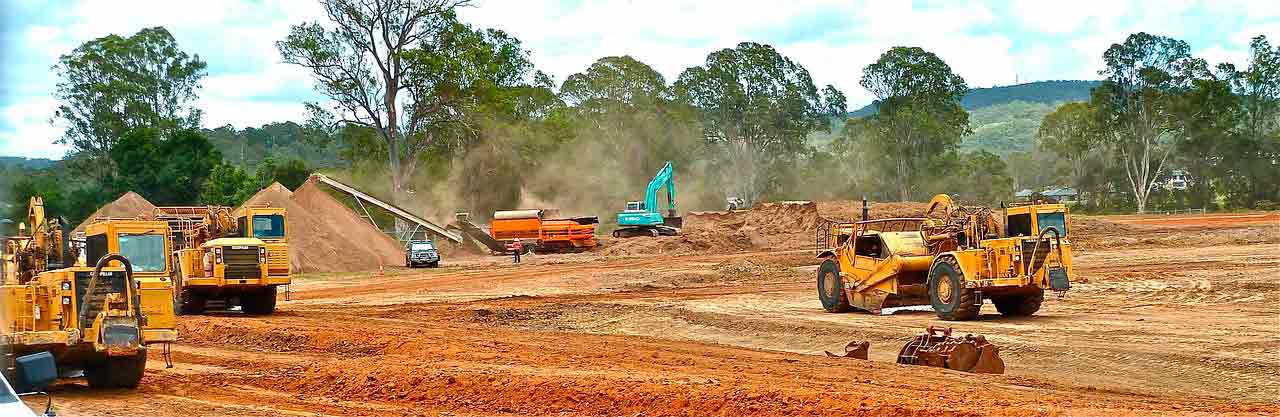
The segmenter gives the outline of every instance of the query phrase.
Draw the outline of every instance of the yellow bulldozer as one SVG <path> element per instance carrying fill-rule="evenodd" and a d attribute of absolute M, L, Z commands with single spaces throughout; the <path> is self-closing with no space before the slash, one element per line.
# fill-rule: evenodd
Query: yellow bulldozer
<path fill-rule="evenodd" d="M 177 303 L 181 314 L 200 314 L 210 307 L 230 308 L 238 306 L 247 314 L 261 315 L 274 313 L 277 299 L 277 287 L 291 284 L 286 227 L 286 212 L 284 208 L 265 206 L 248 206 L 237 212 L 228 207 L 212 206 L 208 207 L 157 207 L 153 215 L 155 219 L 167 223 L 173 231 L 172 245 L 174 256 L 170 266 L 170 275 L 179 289 Z"/>
<path fill-rule="evenodd" d="M 1035 202 L 1003 207 L 1000 221 L 990 208 L 958 205 L 949 195 L 941 194 L 931 200 L 924 217 L 912 218 L 868 219 L 865 201 L 862 222 L 820 222 L 817 234 L 817 257 L 823 260 L 818 270 L 817 292 L 824 309 L 830 312 L 845 312 L 855 308 L 878 314 L 884 308 L 923 305 L 930 305 L 939 317 L 945 320 L 971 320 L 977 318 L 984 300 L 990 300 L 1001 314 L 1008 316 L 1030 316 L 1040 309 L 1046 289 L 1064 294 L 1070 287 L 1071 264 L 1070 225 L 1067 206 Z"/>
<path fill-rule="evenodd" d="M 45 218 L 42 199 L 34 197 L 29 210 L 30 233 L 23 224 L 18 235 L 4 239 L 3 261 L 0 265 L 0 342 L 5 352 L 2 370 L 11 376 L 17 369 L 17 358 L 47 353 L 53 357 L 60 375 L 83 374 L 93 388 L 134 388 L 139 384 L 145 369 L 148 347 L 157 344 L 165 346 L 176 340 L 176 331 L 173 326 L 172 287 L 161 284 L 149 283 L 145 285 L 134 276 L 134 264 L 127 257 L 115 252 L 103 252 L 92 267 L 84 265 L 64 265 L 71 257 L 60 223 Z M 162 252 L 143 255 L 164 257 Z"/>

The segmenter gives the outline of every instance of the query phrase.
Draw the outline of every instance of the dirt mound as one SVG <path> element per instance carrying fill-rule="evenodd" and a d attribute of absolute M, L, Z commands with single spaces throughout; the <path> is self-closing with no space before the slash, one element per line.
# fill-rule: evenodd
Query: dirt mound
<path fill-rule="evenodd" d="M 97 219 L 102 218 L 134 218 L 146 215 L 151 215 L 156 207 L 153 204 L 135 192 L 129 191 L 114 201 L 105 205 L 87 217 L 86 220 L 74 229 L 73 234 L 83 233 L 86 227 Z"/>
<path fill-rule="evenodd" d="M 731 211 L 691 212 L 686 216 L 680 236 L 651 238 L 605 239 L 604 254 L 622 256 L 663 253 L 714 252 L 718 253 L 765 248 L 793 248 L 811 240 L 817 221 L 817 205 L 808 201 L 786 201 L 770 203 L 762 203 L 749 210 Z"/>
<path fill-rule="evenodd" d="M 403 262 L 404 252 L 399 242 L 387 235 L 350 209 L 321 189 L 313 182 L 307 181 L 293 195 L 293 200 L 299 205 L 313 214 L 318 222 L 322 222 L 333 231 L 333 238 L 328 240 L 343 256 L 325 261 L 318 261 L 319 268 L 325 268 L 331 271 L 375 270 L 379 265 L 395 265 Z M 365 252 L 368 256 L 349 256 L 359 252 Z"/>
<path fill-rule="evenodd" d="M 377 269 L 381 265 L 391 266 L 402 262 L 403 252 L 399 244 L 319 188 L 313 182 L 306 182 L 295 193 L 278 183 L 263 189 L 248 200 L 244 205 L 265 204 L 284 208 L 288 211 L 289 225 L 290 262 L 293 272 L 300 273 L 364 271 Z"/>
<path fill-rule="evenodd" d="M 922 202 L 869 202 L 870 208 L 869 216 L 873 219 L 911 217 L 923 217 L 929 204 Z M 861 220 L 862 206 L 862 200 L 837 200 L 817 202 L 818 215 L 825 219 L 840 221 L 854 221 Z"/>

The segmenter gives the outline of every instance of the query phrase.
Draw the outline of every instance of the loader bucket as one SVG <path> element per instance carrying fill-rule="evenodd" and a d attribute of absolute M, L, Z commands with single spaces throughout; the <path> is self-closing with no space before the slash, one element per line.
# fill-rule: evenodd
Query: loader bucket
<path fill-rule="evenodd" d="M 850 341 L 845 347 L 845 352 L 842 356 L 828 351 L 824 351 L 828 357 L 840 357 L 860 359 L 864 360 L 868 359 L 869 347 L 869 342 L 863 341 L 862 342 L 856 341 Z"/>
<path fill-rule="evenodd" d="M 907 343 L 900 352 L 897 362 L 903 364 L 939 367 L 966 372 L 978 373 L 1003 374 L 1005 370 L 1004 363 L 998 354 L 999 348 L 987 341 L 983 335 L 967 335 L 963 337 L 951 337 L 951 328 L 942 329 L 930 326 L 925 333 L 917 336 Z"/>

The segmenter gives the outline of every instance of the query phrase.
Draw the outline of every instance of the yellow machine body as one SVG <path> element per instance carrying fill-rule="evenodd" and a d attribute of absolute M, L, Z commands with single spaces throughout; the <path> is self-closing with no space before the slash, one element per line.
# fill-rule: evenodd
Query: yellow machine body
<path fill-rule="evenodd" d="M 291 276 L 287 236 L 287 214 L 284 208 L 267 206 L 248 206 L 232 214 L 231 207 L 157 207 L 154 218 L 167 222 L 174 231 L 175 262 L 170 276 L 178 285 L 178 301 L 180 313 L 199 314 L 213 303 L 229 309 L 239 305 L 244 311 L 254 314 L 268 314 L 274 311 L 277 287 L 291 284 Z"/>
<path fill-rule="evenodd" d="M 141 302 L 141 310 L 148 320 L 143 329 L 143 338 L 148 343 L 173 342 L 177 339 L 175 305 L 176 287 L 171 277 L 173 261 L 172 235 L 167 223 L 160 221 L 108 219 L 94 222 L 85 228 L 85 257 L 88 264 L 94 264 L 105 254 L 117 253 L 126 257 L 132 264 Z M 112 266 L 119 266 L 120 262 L 112 262 Z"/>
<path fill-rule="evenodd" d="M 931 304 L 943 319 L 962 320 L 975 318 L 983 299 L 990 299 L 1006 315 L 1029 315 L 1038 310 L 1045 290 L 1065 292 L 1072 272 L 1071 246 L 1067 237 L 1070 229 L 1067 206 L 1059 204 L 1029 204 L 1005 208 L 1004 227 L 988 212 L 937 210 L 944 212 L 934 217 L 869 220 L 850 223 L 829 223 L 819 227 L 819 257 L 825 260 L 819 271 L 819 297 L 827 311 L 843 311 L 853 308 L 879 313 L 883 308 Z M 938 196 L 939 207 L 953 205 L 949 197 Z"/>

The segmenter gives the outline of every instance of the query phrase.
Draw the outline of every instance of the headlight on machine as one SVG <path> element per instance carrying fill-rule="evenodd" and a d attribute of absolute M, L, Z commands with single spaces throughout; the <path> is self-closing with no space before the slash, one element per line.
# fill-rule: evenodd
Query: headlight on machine
<path fill-rule="evenodd" d="M 216 263 L 223 263 L 222 249 L 219 247 L 215 248 L 214 247 L 214 251 Z"/>
<path fill-rule="evenodd" d="M 71 286 L 70 282 L 64 281 L 61 285 L 61 289 L 65 291 L 71 289 Z"/>
<path fill-rule="evenodd" d="M 267 254 L 266 249 L 265 247 L 259 247 L 259 255 L 260 259 L 258 260 L 262 263 L 265 263 L 267 258 Z"/>

